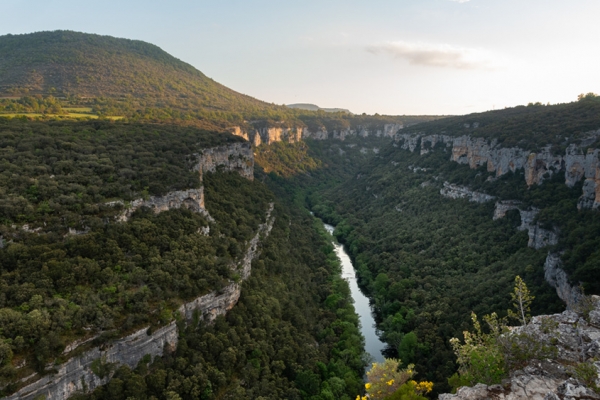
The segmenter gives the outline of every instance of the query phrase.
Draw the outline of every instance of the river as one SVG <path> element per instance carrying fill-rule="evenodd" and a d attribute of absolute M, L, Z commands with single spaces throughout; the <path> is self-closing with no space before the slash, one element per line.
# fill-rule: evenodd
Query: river
<path fill-rule="evenodd" d="M 342 268 L 342 276 L 349 284 L 352 297 L 354 301 L 354 308 L 359 317 L 361 328 L 361 332 L 365 340 L 365 350 L 372 358 L 374 362 L 383 362 L 384 358 L 381 352 L 384 349 L 385 345 L 379 338 L 376 333 L 375 322 L 369 300 L 362 292 L 357 284 L 356 273 L 350 258 L 343 246 L 336 242 L 333 243 L 336 253 L 341 262 Z M 325 229 L 332 234 L 334 230 L 333 226 L 324 223 Z"/>

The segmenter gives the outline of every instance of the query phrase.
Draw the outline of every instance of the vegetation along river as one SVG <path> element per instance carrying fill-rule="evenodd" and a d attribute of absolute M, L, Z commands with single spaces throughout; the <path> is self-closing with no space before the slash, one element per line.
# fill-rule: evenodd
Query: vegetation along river
<path fill-rule="evenodd" d="M 354 303 L 355 310 L 359 317 L 361 325 L 361 332 L 365 340 L 365 351 L 372 357 L 374 362 L 383 362 L 382 350 L 384 349 L 385 345 L 379 338 L 376 333 L 375 322 L 369 300 L 361 291 L 357 283 L 356 272 L 349 256 L 343 246 L 337 242 L 333 242 L 336 253 L 341 262 L 342 268 L 342 277 L 348 281 Z M 335 228 L 327 224 L 323 224 L 327 231 L 332 234 Z"/>

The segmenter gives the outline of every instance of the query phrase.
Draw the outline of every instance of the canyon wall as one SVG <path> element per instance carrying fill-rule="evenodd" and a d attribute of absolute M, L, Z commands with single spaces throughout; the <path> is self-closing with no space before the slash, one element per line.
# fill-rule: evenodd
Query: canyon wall
<path fill-rule="evenodd" d="M 118 216 L 117 220 L 123 222 L 128 220 L 135 211 L 141 207 L 149 207 L 156 213 L 158 213 L 172 209 L 182 208 L 187 208 L 195 212 L 206 213 L 204 205 L 204 194 L 203 187 L 196 189 L 191 189 L 180 191 L 172 191 L 163 196 L 152 196 L 147 199 L 136 199 Z M 117 202 L 111 202 L 111 205 L 118 203 L 124 206 L 124 202 Z"/>
<path fill-rule="evenodd" d="M 521 225 L 516 229 L 528 232 L 528 246 L 538 250 L 548 246 L 558 245 L 559 233 L 556 228 L 550 229 L 543 228 L 538 222 L 534 223 L 535 218 L 540 210 L 536 208 L 523 208 L 520 202 L 510 200 L 496 202 L 493 220 L 505 217 L 506 213 L 511 210 L 518 210 L 521 218 Z M 560 299 L 564 301 L 568 309 L 574 309 L 583 296 L 578 286 L 572 286 L 569 281 L 566 273 L 563 269 L 560 254 L 550 251 L 547 256 L 544 266 L 545 278 L 550 285 L 555 288 Z"/>
<path fill-rule="evenodd" d="M 421 135 L 417 133 L 397 133 L 394 138 L 396 142 L 401 148 L 413 152 L 420 147 L 420 153 L 425 154 L 433 150 L 437 146 L 441 145 L 449 148 L 451 153 L 450 160 L 462 164 L 468 165 L 472 168 L 476 168 L 486 165 L 488 172 L 494 172 L 497 177 L 523 169 L 527 185 L 539 184 L 556 173 L 565 170 L 565 184 L 571 187 L 584 178 L 583 192 L 578 204 L 579 209 L 588 208 L 597 209 L 600 205 L 600 149 L 590 149 L 584 150 L 600 136 L 600 131 L 590 133 L 580 144 L 570 144 L 562 155 L 554 154 L 550 146 L 545 146 L 537 153 L 516 147 L 506 148 L 498 144 L 496 140 L 490 140 L 468 136 L 453 137 L 446 135 Z"/>
<path fill-rule="evenodd" d="M 205 149 L 200 153 L 194 155 L 197 160 L 191 169 L 199 173 L 201 183 L 204 172 L 214 172 L 218 170 L 233 171 L 250 180 L 254 180 L 254 158 L 252 147 L 249 143 L 237 143 L 228 145 Z M 142 207 L 150 207 L 156 214 L 170 209 L 187 208 L 194 212 L 201 213 L 212 223 L 212 218 L 205 209 L 204 198 L 204 189 L 202 185 L 200 188 L 176 191 L 172 191 L 162 196 L 151 196 L 147 199 L 142 198 L 134 200 L 128 205 L 122 200 L 112 201 L 103 205 L 108 206 L 121 206 L 126 207 L 116 219 L 122 222 L 127 221 L 136 210 Z"/>
<path fill-rule="evenodd" d="M 101 374 L 97 369 L 110 367 L 111 371 L 124 364 L 134 369 L 146 354 L 153 357 L 162 356 L 165 351 L 174 351 L 178 341 L 178 329 L 174 320 L 170 324 L 150 332 L 150 326 L 143 327 L 134 333 L 121 339 L 94 348 L 61 364 L 56 366 L 56 373 L 47 375 L 26 386 L 14 394 L 5 398 L 7 400 L 35 400 L 41 398 L 48 400 L 64 400 L 78 391 L 90 391 L 110 381 L 111 373 Z M 272 202 L 266 214 L 266 219 L 250 242 L 243 258 L 230 267 L 240 273 L 240 282 L 232 282 L 220 290 L 204 295 L 181 305 L 178 311 L 189 323 L 196 312 L 203 321 L 212 322 L 218 316 L 226 313 L 238 302 L 241 292 L 241 282 L 250 276 L 252 262 L 260 253 L 259 249 L 260 239 L 268 236 L 274 223 Z M 74 349 L 78 346 L 70 346 Z"/>
<path fill-rule="evenodd" d="M 122 365 L 127 365 L 134 369 L 146 354 L 153 357 L 162 356 L 165 350 L 172 351 L 176 348 L 178 340 L 178 328 L 173 320 L 171 323 L 151 332 L 151 326 L 144 327 L 130 335 L 94 348 L 59 365 L 54 366 L 56 371 L 40 378 L 36 375 L 29 377 L 28 381 L 37 379 L 5 399 L 10 400 L 37 400 L 42 398 L 46 400 L 61 400 L 67 398 L 76 392 L 91 391 L 109 381 L 113 370 Z M 252 261 L 260 255 L 259 247 L 261 238 L 268 237 L 274 222 L 272 214 L 274 206 L 272 202 L 266 212 L 265 222 L 260 225 L 254 237 L 249 241 L 246 251 L 241 259 L 233 263 L 229 266 L 240 278 L 220 289 L 204 295 L 181 305 L 178 311 L 185 320 L 192 321 L 195 313 L 204 321 L 211 322 L 218 316 L 224 314 L 236 304 L 241 294 L 241 282 L 250 276 Z M 198 162 L 193 169 L 199 172 L 201 179 L 204 172 L 222 169 L 237 172 L 248 179 L 253 179 L 253 171 L 254 161 L 252 149 L 248 142 L 204 150 L 198 157 Z M 186 207 L 195 212 L 205 213 L 213 223 L 204 206 L 203 188 L 196 189 L 171 192 L 165 195 L 136 200 L 119 217 L 119 221 L 126 221 L 137 208 L 144 206 L 150 207 L 157 213 L 175 208 Z M 71 352 L 91 339 L 72 343 L 65 348 L 66 357 Z M 107 206 L 124 205 L 123 201 L 114 201 Z"/>
<path fill-rule="evenodd" d="M 270 144 L 281 141 L 295 143 L 308 138 L 318 140 L 335 139 L 344 141 L 347 137 L 357 136 L 362 137 L 374 136 L 379 137 L 388 137 L 392 138 L 405 126 L 401 124 L 385 124 L 378 127 L 359 126 L 342 129 L 336 129 L 328 131 L 325 127 L 310 129 L 306 127 L 278 127 L 262 128 L 247 130 L 237 127 L 231 128 L 231 132 L 235 135 L 243 137 L 256 147 L 262 144 Z"/>
<path fill-rule="evenodd" d="M 197 161 L 193 168 L 194 171 L 198 171 L 200 175 L 200 180 L 202 181 L 203 172 L 214 172 L 218 170 L 229 171 L 233 171 L 250 180 L 254 180 L 254 156 L 251 144 L 246 142 L 205 149 L 196 155 Z"/>

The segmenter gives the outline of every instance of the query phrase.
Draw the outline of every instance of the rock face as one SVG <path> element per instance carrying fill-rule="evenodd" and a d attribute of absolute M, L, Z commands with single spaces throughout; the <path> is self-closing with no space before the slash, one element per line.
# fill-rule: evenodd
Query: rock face
<path fill-rule="evenodd" d="M 173 351 L 177 345 L 178 337 L 176 324 L 173 322 L 149 335 L 147 326 L 126 337 L 116 341 L 102 348 L 95 348 L 58 366 L 56 374 L 48 375 L 25 387 L 18 392 L 5 398 L 6 400 L 21 399 L 36 399 L 43 398 L 47 400 L 59 400 L 66 399 L 77 391 L 82 391 L 86 387 L 91 390 L 108 382 L 110 376 L 100 377 L 93 371 L 93 363 L 109 363 L 117 365 L 127 365 L 133 369 L 146 353 L 153 357 L 162 355 L 165 348 Z"/>
<path fill-rule="evenodd" d="M 201 181 L 203 173 L 208 172 L 215 172 L 217 169 L 227 171 L 234 171 L 238 173 L 249 180 L 253 180 L 254 166 L 254 158 L 251 143 L 237 143 L 229 145 L 205 149 L 200 153 L 196 155 L 198 161 L 192 170 L 199 172 Z"/>
<path fill-rule="evenodd" d="M 473 202 L 482 203 L 490 201 L 496 198 L 487 194 L 473 191 L 466 187 L 452 184 L 444 181 L 443 187 L 440 191 L 440 194 L 445 197 L 453 199 L 466 198 Z"/>
<path fill-rule="evenodd" d="M 107 383 L 110 378 L 110 374 L 102 378 L 93 371 L 93 363 L 110 363 L 116 366 L 127 365 L 131 368 L 135 368 L 139 362 L 145 355 L 162 356 L 165 350 L 170 351 L 175 350 L 178 342 L 178 331 L 175 321 L 149 334 L 149 327 L 145 327 L 126 337 L 103 346 L 94 348 L 77 357 L 72 358 L 62 365 L 57 366 L 57 374 L 48 375 L 23 388 L 16 393 L 4 399 L 9 400 L 33 400 L 42 397 L 47 400 L 59 400 L 66 399 L 77 391 L 92 390 Z M 191 321 L 196 311 L 202 320 L 212 322 L 217 316 L 225 314 L 229 310 L 238 302 L 241 291 L 241 283 L 232 282 L 220 291 L 214 291 L 182 305 L 178 310 L 186 320 Z M 269 236 L 275 218 L 271 216 L 274 204 L 270 204 L 266 214 L 266 222 L 260 225 L 256 234 L 251 240 L 246 252 L 240 261 L 231 266 L 239 271 L 242 281 L 251 275 L 251 262 L 260 254 L 258 249 L 261 237 Z"/>
<path fill-rule="evenodd" d="M 195 212 L 207 214 L 204 204 L 204 196 L 203 187 L 196 189 L 191 189 L 180 191 L 172 191 L 163 196 L 152 196 L 147 199 L 137 199 L 132 201 L 130 207 L 125 209 L 117 219 L 120 221 L 127 221 L 135 211 L 141 207 L 149 207 L 156 213 L 158 213 L 172 209 L 187 208 Z"/>
<path fill-rule="evenodd" d="M 247 143 L 238 143 L 230 145 L 204 149 L 201 154 L 196 154 L 197 162 L 192 169 L 199 172 L 201 183 L 204 172 L 214 172 L 218 170 L 233 171 L 238 173 L 249 180 L 253 180 L 254 166 L 254 157 L 251 145 Z M 205 209 L 203 187 L 196 189 L 190 189 L 170 192 L 163 196 L 152 196 L 147 199 L 136 199 L 117 217 L 117 221 L 127 221 L 135 211 L 141 207 L 149 207 L 156 213 L 183 207 L 205 215 L 209 221 L 213 220 Z M 123 201 L 106 202 L 104 206 L 125 206 Z"/>
<path fill-rule="evenodd" d="M 517 201 L 501 201 L 496 203 L 496 206 L 493 219 L 496 220 L 504 217 L 509 210 L 518 210 L 521 217 L 521 224 L 518 229 L 521 230 L 527 230 L 529 238 L 528 246 L 539 250 L 547 246 L 557 245 L 558 241 L 558 230 L 554 229 L 550 230 L 542 228 L 539 223 L 532 223 L 540 210 L 533 208 L 528 210 L 521 207 L 521 203 Z M 568 309 L 572 309 L 580 300 L 582 296 L 580 289 L 570 285 L 566 272 L 562 268 L 562 262 L 559 254 L 549 252 L 544 265 L 545 279 L 550 285 L 556 289 L 558 297 L 566 303 Z"/>
<path fill-rule="evenodd" d="M 566 304 L 568 309 L 573 309 L 580 301 L 582 297 L 581 289 L 575 286 L 571 286 L 567 275 L 561 266 L 563 265 L 559 253 L 549 253 L 547 257 L 544 265 L 545 279 L 552 287 L 556 288 L 557 294 Z"/>
<path fill-rule="evenodd" d="M 344 140 L 348 137 L 354 136 L 365 137 L 372 136 L 393 138 L 405 126 L 401 124 L 385 124 L 378 127 L 372 127 L 360 126 L 328 131 L 324 126 L 317 129 L 311 129 L 304 127 L 294 127 L 290 128 L 284 127 L 275 127 L 255 129 L 246 131 L 239 127 L 234 127 L 230 130 L 233 134 L 244 138 L 255 146 L 259 146 L 264 143 L 268 145 L 280 141 L 294 143 L 308 138 L 318 140 L 333 139 Z"/>
<path fill-rule="evenodd" d="M 590 149 L 584 154 L 583 149 L 591 144 L 600 135 L 599 131 L 589 133 L 589 138 L 582 140 L 579 145 L 572 144 L 567 147 L 564 155 L 554 154 L 550 146 L 543 147 L 538 153 L 516 147 L 508 148 L 501 147 L 496 140 L 489 141 L 483 138 L 474 138 L 470 136 L 453 137 L 441 134 L 437 135 L 424 135 L 417 133 L 396 133 L 395 138 L 396 144 L 403 149 L 413 152 L 419 148 L 421 154 L 426 154 L 440 146 L 451 148 L 451 161 L 468 165 L 472 168 L 476 168 L 486 165 L 489 172 L 494 172 L 499 177 L 509 172 L 524 171 L 524 175 L 527 185 L 539 184 L 556 173 L 565 170 L 565 184 L 571 187 L 585 177 L 583 192 L 578 205 L 579 209 L 588 208 L 597 209 L 600 205 L 600 149 Z"/>
<path fill-rule="evenodd" d="M 600 356 L 600 296 L 591 296 L 593 308 L 586 319 L 583 314 L 569 310 L 556 315 L 534 317 L 528 325 L 514 328 L 511 334 L 526 334 L 537 342 L 556 350 L 555 356 L 550 360 L 541 361 L 530 360 L 527 366 L 521 370 L 513 372 L 510 377 L 500 385 L 487 386 L 483 384 L 479 384 L 473 387 L 461 387 L 455 395 L 449 394 L 441 394 L 438 399 L 443 400 L 500 399 L 509 400 L 534 399 L 538 400 L 575 399 L 600 399 L 600 395 L 569 375 L 573 365 L 583 362 L 592 362 Z M 594 366 L 600 373 L 600 363 L 594 362 Z"/>

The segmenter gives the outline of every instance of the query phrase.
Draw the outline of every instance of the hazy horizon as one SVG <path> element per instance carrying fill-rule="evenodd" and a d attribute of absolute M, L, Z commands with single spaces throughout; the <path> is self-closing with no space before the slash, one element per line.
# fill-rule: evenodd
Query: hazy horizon
<path fill-rule="evenodd" d="M 16 34 L 63 29 L 141 40 L 155 44 L 176 57 L 191 64 L 213 79 L 237 91 L 265 101 L 280 104 L 310 103 L 325 108 L 343 108 L 359 114 L 464 114 L 525 104 L 530 102 L 555 103 L 574 101 L 579 93 L 600 92 L 600 81 L 596 78 L 600 57 L 594 50 L 600 27 L 595 20 L 600 13 L 600 3 L 588 0 L 570 2 L 533 0 L 528 2 L 481 0 L 429 0 L 360 2 L 356 1 L 306 1 L 301 4 L 280 4 L 271 0 L 247 2 L 177 1 L 166 4 L 155 1 L 105 2 L 100 6 L 65 0 L 46 2 L 35 0 L 6 3 L 0 21 L 0 34 Z"/>

